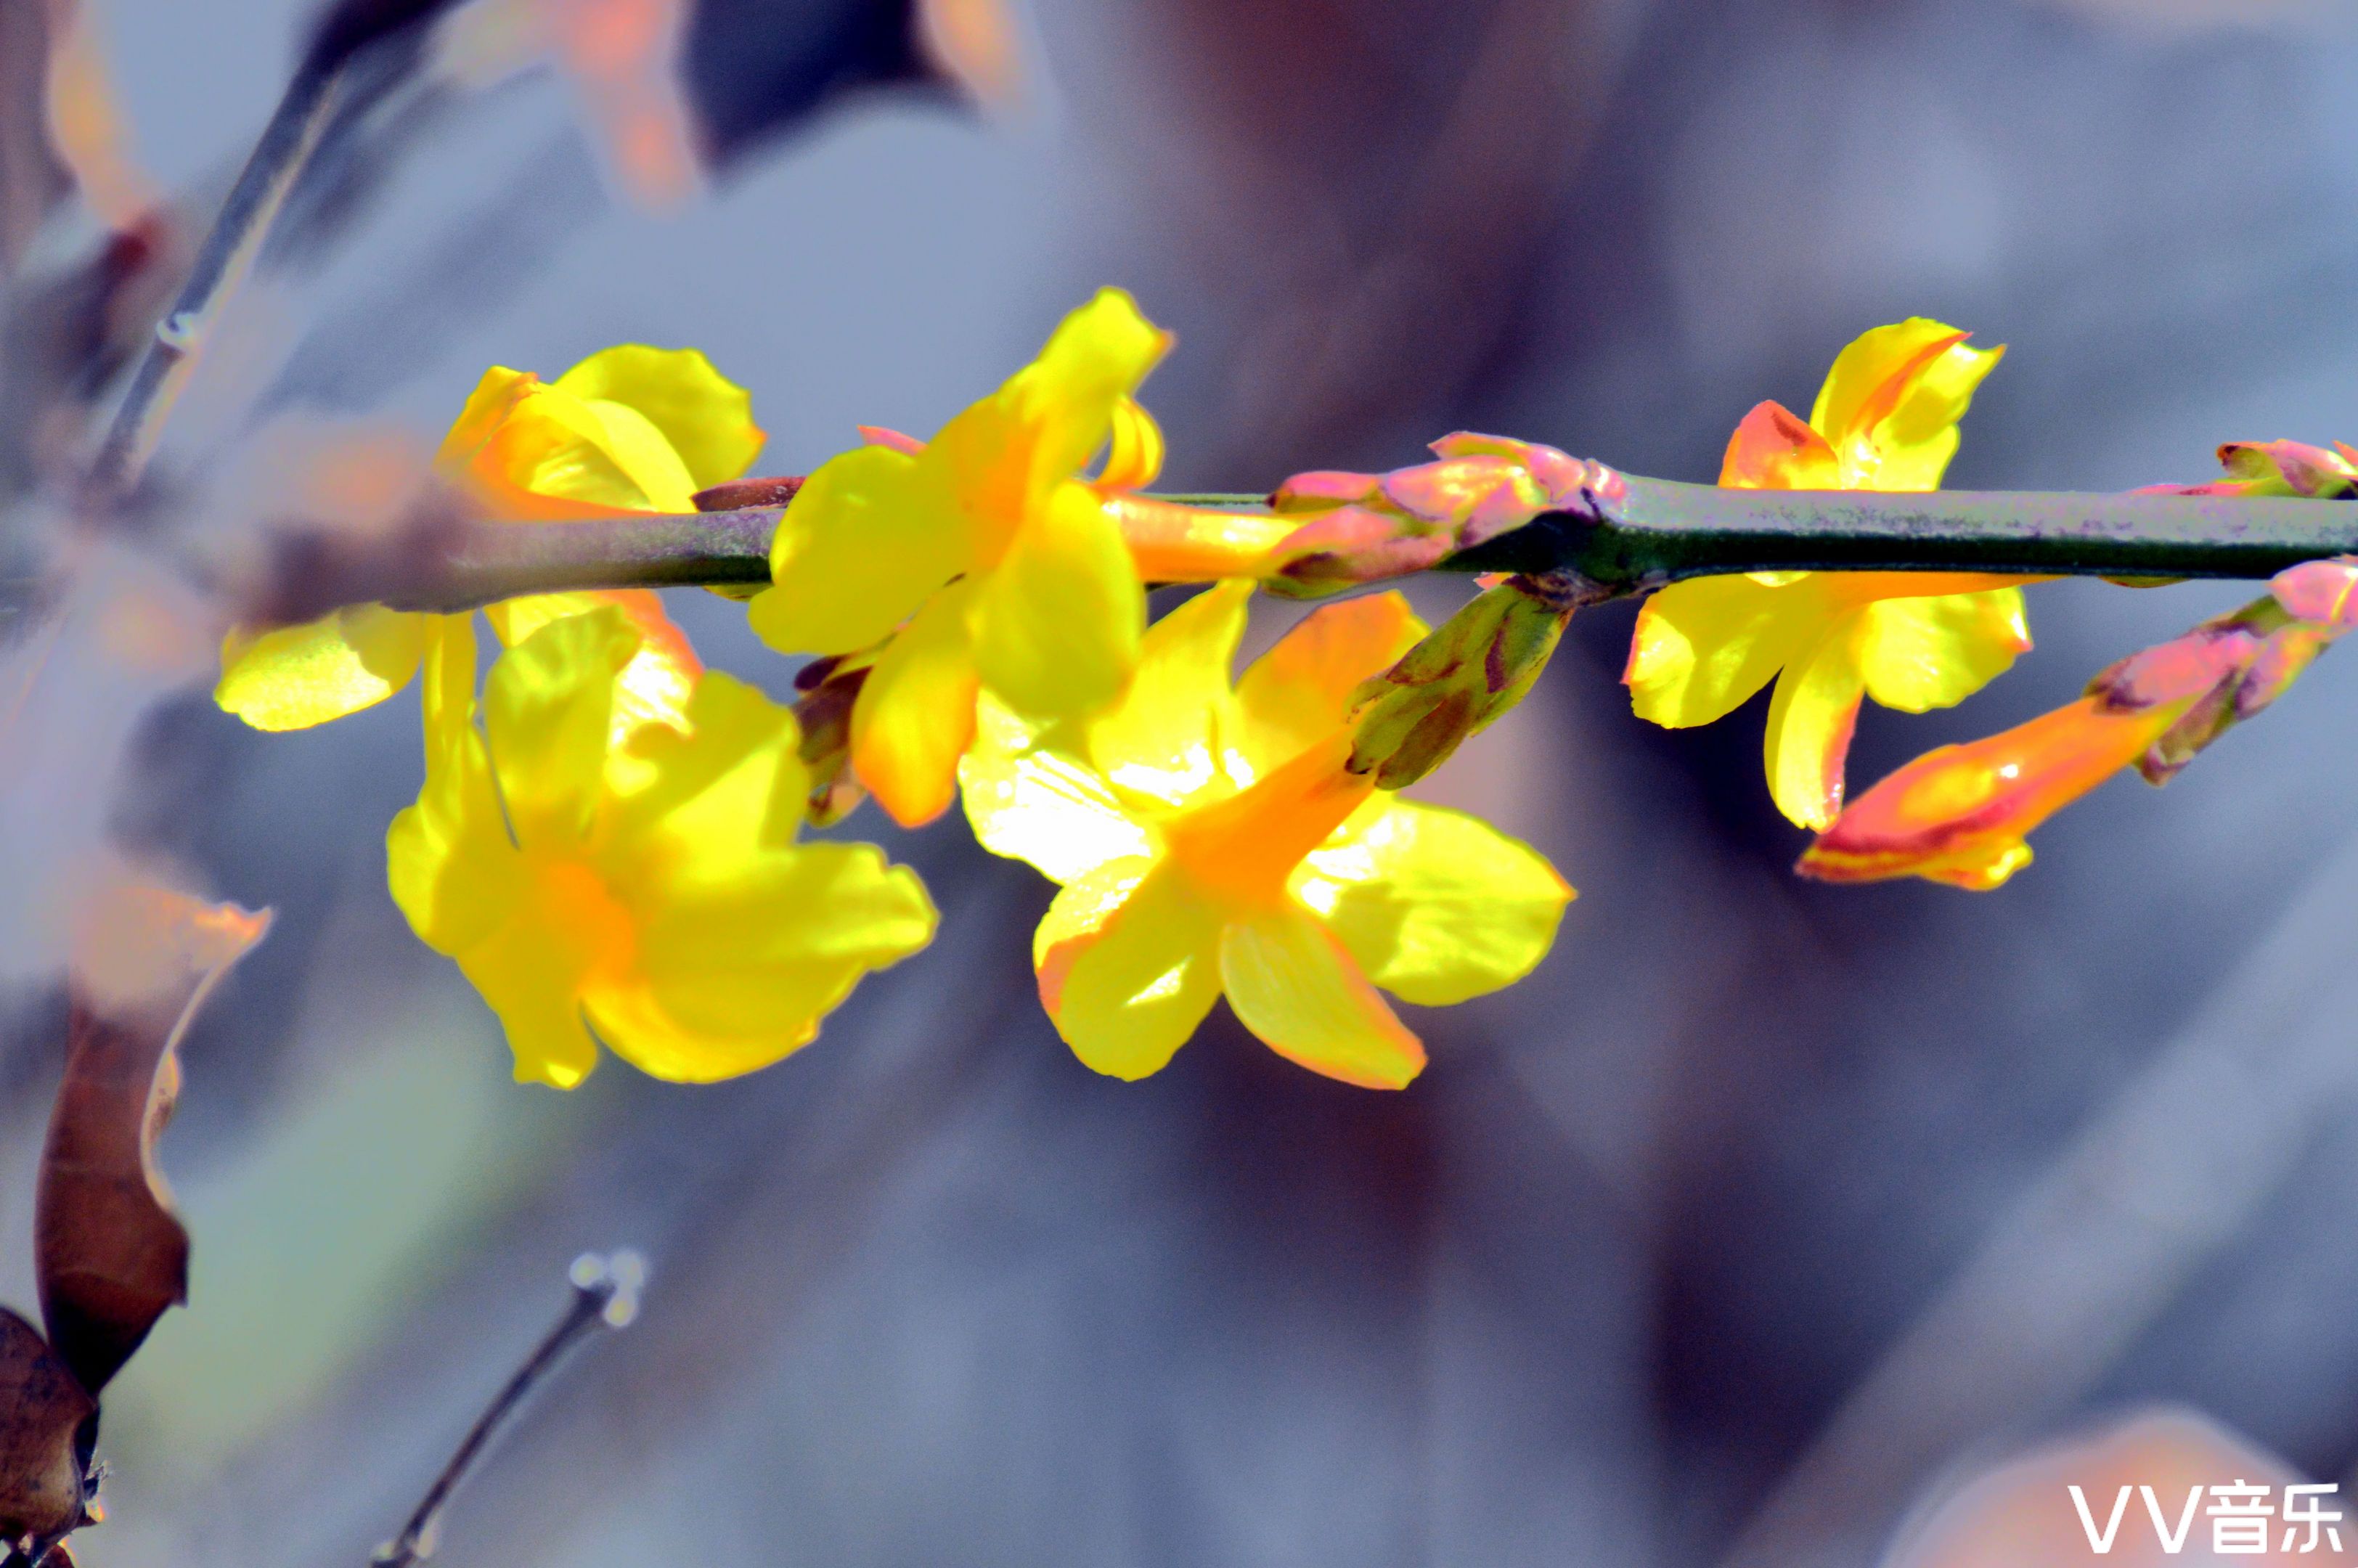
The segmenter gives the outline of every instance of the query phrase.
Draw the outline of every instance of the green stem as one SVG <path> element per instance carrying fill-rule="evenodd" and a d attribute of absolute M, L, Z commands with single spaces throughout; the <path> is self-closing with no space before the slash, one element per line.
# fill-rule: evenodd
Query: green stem
<path fill-rule="evenodd" d="M 1770 570 L 1950 571 L 2122 577 L 2264 579 L 2302 560 L 2358 553 L 2358 504 L 2329 501 L 2100 492 L 1826 492 L 1754 491 L 1621 476 L 1574 509 L 1554 513 L 1444 561 L 1444 570 L 1551 572 L 1585 580 L 1598 598 L 1644 592 L 1686 577 Z M 265 617 L 298 621 L 344 603 L 376 601 L 413 610 L 459 611 L 521 594 L 572 589 L 759 585 L 768 580 L 767 548 L 782 508 L 757 508 L 537 525 L 452 521 L 365 557 L 325 558 L 319 551 L 292 550 Z M 1184 497 L 1235 511 L 1261 504 L 1258 496 Z"/>
<path fill-rule="evenodd" d="M 2033 575 L 2264 579 L 2302 560 L 2358 552 L 2358 504 L 2301 498 L 2062 492 L 1812 492 L 1732 489 L 1616 475 L 1577 510 L 1552 514 L 1451 561 L 1452 567 L 1566 571 L 1617 592 L 1643 591 L 1682 578 L 1766 570 L 1969 571 Z"/>
<path fill-rule="evenodd" d="M 356 551 L 331 539 L 304 536 L 282 546 L 276 576 L 254 616 L 270 623 L 298 623 L 346 604 L 376 602 L 410 611 L 459 611 L 528 594 L 569 590 L 679 587 L 747 588 L 769 583 L 769 544 L 784 508 L 769 505 L 713 512 L 526 524 L 454 520 L 441 515 L 426 518 L 416 530 Z"/>

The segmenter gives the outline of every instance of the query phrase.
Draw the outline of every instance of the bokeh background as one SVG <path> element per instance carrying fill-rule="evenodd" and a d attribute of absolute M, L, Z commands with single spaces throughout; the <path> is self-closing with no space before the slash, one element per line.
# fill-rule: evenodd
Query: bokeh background
<path fill-rule="evenodd" d="M 443 1563 L 1156 1565 L 2067 1563 L 2082 1560 L 2061 1480 L 2352 1479 L 2358 1458 L 2358 661 L 2342 654 L 2162 793 L 2117 782 L 2041 832 L 2038 864 L 1997 893 L 1804 884 L 1758 775 L 1759 705 L 1701 732 L 1636 722 L 1617 683 L 1632 611 L 1585 611 L 1539 693 L 1432 785 L 1541 846 L 1581 889 L 1552 959 L 1512 992 L 1416 1019 L 1434 1062 L 1405 1094 L 1366 1094 L 1298 1072 L 1219 1017 L 1156 1079 L 1123 1086 L 1081 1069 L 1038 1013 L 1025 957 L 1048 887 L 944 827 L 913 838 L 854 818 L 926 873 L 946 916 L 934 948 L 862 989 L 807 1051 L 742 1082 L 676 1088 L 611 1064 L 572 1095 L 513 1085 L 492 1015 L 405 927 L 383 889 L 382 830 L 418 778 L 414 697 L 300 735 L 264 737 L 211 709 L 163 566 L 127 545 L 86 563 L 57 633 L 0 650 L 14 723 L 0 742 L 0 1298 L 29 1308 L 31 1172 L 63 1044 L 53 970 L 59 868 L 105 840 L 279 917 L 197 1032 L 166 1159 L 196 1238 L 193 1293 L 109 1393 L 110 1521 L 76 1543 L 92 1568 L 355 1563 L 394 1530 L 478 1406 L 554 1314 L 575 1253 L 630 1242 L 655 1269 L 643 1322 L 580 1355 L 450 1514 Z M 700 346 L 753 393 L 773 473 L 806 470 L 871 422 L 925 432 L 1007 373 L 1098 282 L 1128 286 L 1180 345 L 1149 387 L 1181 488 L 1257 490 L 1300 468 L 1398 466 L 1451 428 L 1501 429 L 1664 477 L 1710 479 L 1732 425 L 1759 397 L 1805 407 L 1833 352 L 1866 326 L 1923 312 L 2011 347 L 1967 421 L 1955 485 L 2101 488 L 2205 478 L 2220 440 L 2358 434 L 2358 25 L 2340 0 L 1153 0 L 944 6 L 917 21 L 968 41 L 962 89 L 909 46 L 909 6 L 860 0 L 706 0 L 678 18 L 681 87 L 550 68 L 388 96 L 230 319 L 161 461 L 192 535 L 221 543 L 262 524 L 276 439 L 352 419 L 436 437 L 487 363 L 556 372 L 614 341 Z M 189 214 L 217 200 L 280 85 L 309 14 L 298 0 L 88 0 L 138 179 Z M 2067 700 L 2096 667 L 2244 597 L 2232 584 L 2135 591 L 2082 583 L 2031 590 L 2035 654 L 1953 713 L 1865 715 L 1853 778 Z M 706 656 L 782 692 L 790 675 L 719 598 L 673 595 Z M 12 446 L 5 548 L 19 571 L 55 564 L 38 454 Z M 16 257 L 16 298 L 81 255 L 73 234 Z M 20 395 L 44 362 L 19 334 L 0 368 Z M 701 150 L 702 173 L 664 160 L 667 123 Z"/>

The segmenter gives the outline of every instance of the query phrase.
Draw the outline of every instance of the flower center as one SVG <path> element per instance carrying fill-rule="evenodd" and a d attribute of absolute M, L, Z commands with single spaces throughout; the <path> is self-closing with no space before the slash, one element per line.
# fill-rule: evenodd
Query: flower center
<path fill-rule="evenodd" d="M 1340 730 L 1238 794 L 1174 817 L 1162 827 L 1168 857 L 1209 895 L 1230 903 L 1264 904 L 1282 900 L 1292 871 L 1335 831 L 1373 792 L 1372 778 L 1345 771 L 1352 740 L 1349 730 Z"/>
<path fill-rule="evenodd" d="M 532 917 L 553 950 L 570 961 L 568 967 L 589 978 L 613 979 L 635 962 L 637 941 L 633 920 L 592 868 L 577 860 L 535 857 L 531 882 Z"/>

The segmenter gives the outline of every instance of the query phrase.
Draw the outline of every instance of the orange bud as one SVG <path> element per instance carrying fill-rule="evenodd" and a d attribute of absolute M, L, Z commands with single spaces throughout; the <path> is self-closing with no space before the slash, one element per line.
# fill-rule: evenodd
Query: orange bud
<path fill-rule="evenodd" d="M 1431 443 L 1438 460 L 1374 475 L 1324 470 L 1295 475 L 1272 493 L 1271 507 L 1281 517 L 1304 519 L 1276 553 L 1275 572 L 1264 584 L 1272 594 L 1308 598 L 1423 571 L 1455 553 L 1469 550 L 1523 526 L 1546 512 L 1573 505 L 1584 490 L 1607 488 L 1618 480 L 1606 470 L 1538 443 L 1460 431 Z"/>
<path fill-rule="evenodd" d="M 1863 881 L 1912 874 L 1979 891 L 1996 887 L 2032 859 L 2024 837 L 2054 812 L 2133 763 L 2151 784 L 2164 784 L 2222 734 L 2275 702 L 2327 645 L 2358 625 L 2358 559 L 2341 557 L 2303 563 L 2277 575 L 2267 596 L 2203 622 L 2180 636 L 2116 662 L 2092 679 L 2082 700 L 1989 739 L 1929 752 L 1879 783 L 1844 812 L 1802 858 L 1797 870 L 1823 881 Z"/>
<path fill-rule="evenodd" d="M 1865 881 L 1912 875 L 1978 891 L 1994 889 L 2033 858 L 2025 837 L 2049 816 L 2138 760 L 2185 712 L 2191 697 L 2141 708 L 2122 708 L 2093 695 L 1988 739 L 1931 751 L 1881 781 L 1849 806 L 1802 857 L 1796 870 L 1826 881 Z"/>

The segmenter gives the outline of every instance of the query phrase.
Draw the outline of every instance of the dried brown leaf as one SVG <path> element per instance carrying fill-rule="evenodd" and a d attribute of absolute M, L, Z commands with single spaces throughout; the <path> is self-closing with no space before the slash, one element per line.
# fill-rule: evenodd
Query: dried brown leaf
<path fill-rule="evenodd" d="M 152 888 L 116 888 L 97 901 L 81 938 L 73 984 L 70 1052 L 41 1164 L 36 1210 L 36 1262 L 44 1317 L 56 1352 L 93 1399 L 138 1346 L 165 1310 L 185 1300 L 189 1243 L 155 1162 L 155 1141 L 170 1116 L 180 1078 L 173 1049 L 214 982 L 266 931 L 269 916 Z"/>
<path fill-rule="evenodd" d="M 31 1537 L 44 1545 L 85 1522 L 87 1453 L 81 1433 L 95 1413 L 95 1402 L 38 1331 L 16 1314 L 0 1307 L 0 1553 Z"/>

